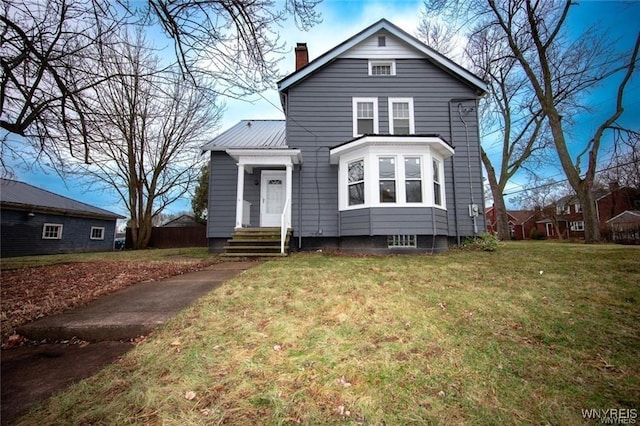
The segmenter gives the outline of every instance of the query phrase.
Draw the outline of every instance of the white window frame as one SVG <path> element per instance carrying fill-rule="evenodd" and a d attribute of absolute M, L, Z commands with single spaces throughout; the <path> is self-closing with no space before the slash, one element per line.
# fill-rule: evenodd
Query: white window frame
<path fill-rule="evenodd" d="M 414 109 L 414 105 L 413 98 L 389 98 L 388 101 L 389 127 L 389 134 L 395 134 L 394 124 L 393 109 L 393 103 L 408 103 L 409 111 L 409 134 L 415 134 L 415 126 Z"/>
<path fill-rule="evenodd" d="M 419 205 L 423 203 L 425 199 L 424 176 L 424 156 L 418 156 L 404 155 L 402 169 L 403 167 L 403 175 L 404 184 L 403 191 L 406 203 L 410 205 L 414 204 Z M 413 201 L 411 202 L 407 200 L 407 183 L 410 182 L 416 182 L 416 181 L 420 182 L 421 194 L 421 201 L 417 202 Z M 418 178 L 410 177 L 412 178 L 407 177 L 406 168 L 406 160 L 410 158 L 419 160 L 420 170 L 420 177 Z"/>
<path fill-rule="evenodd" d="M 59 240 L 62 238 L 63 230 L 63 225 L 61 224 L 49 223 L 44 223 L 43 226 L 42 235 L 42 239 L 49 240 Z M 46 231 L 50 228 L 52 229 L 56 229 L 56 234 L 52 236 L 50 235 L 46 235 L 49 233 Z"/>
<path fill-rule="evenodd" d="M 346 163 L 347 173 L 347 205 L 351 207 L 359 207 L 367 203 L 366 184 L 366 163 L 364 158 L 357 158 L 351 160 Z M 360 161 L 362 161 L 363 165 L 363 180 L 355 182 L 349 182 L 348 173 L 348 169 L 350 164 Z M 361 184 L 359 183 L 363 183 L 363 203 L 357 204 L 350 204 L 349 195 L 349 190 L 351 185 Z"/>
<path fill-rule="evenodd" d="M 417 236 L 414 234 L 397 234 L 393 235 L 387 235 L 387 242 L 388 248 L 417 248 Z"/>
<path fill-rule="evenodd" d="M 378 200 L 380 204 L 386 205 L 398 203 L 400 195 L 399 192 L 399 183 L 398 168 L 399 170 L 398 160 L 397 156 L 393 155 L 377 155 L 378 163 L 378 173 L 377 177 L 378 195 Z M 380 190 L 380 186 L 383 181 L 386 182 L 393 182 L 394 188 L 394 201 L 383 201 L 382 194 Z M 384 159 L 388 159 L 392 161 L 394 172 L 393 178 L 382 178 L 380 175 L 380 161 Z"/>
<path fill-rule="evenodd" d="M 339 211 L 345 211 L 365 208 L 384 207 L 390 208 L 399 207 L 431 207 L 446 210 L 446 183 L 444 179 L 444 159 L 428 147 L 390 147 L 369 146 L 339 157 Z M 396 157 L 396 202 L 380 203 L 379 157 Z M 365 174 L 364 185 L 365 199 L 363 204 L 349 205 L 348 164 L 363 159 Z M 420 158 L 422 202 L 406 202 L 406 183 L 405 158 Z M 431 164 L 434 158 L 440 163 L 439 175 L 441 192 L 441 205 L 436 205 L 433 190 L 433 173 Z"/>
<path fill-rule="evenodd" d="M 90 239 L 93 240 L 104 240 L 105 231 L 105 227 L 91 227 Z M 99 237 L 94 237 L 94 231 L 99 231 L 97 230 L 101 231 L 101 233 Z"/>
<path fill-rule="evenodd" d="M 576 232 L 584 231 L 584 221 L 572 221 L 570 224 L 570 230 Z"/>
<path fill-rule="evenodd" d="M 356 137 L 363 135 L 358 132 L 358 103 L 373 103 L 373 133 L 378 135 L 379 131 L 379 123 L 378 102 L 378 98 L 376 97 L 365 98 L 361 97 L 353 97 L 352 100 L 353 136 Z"/>
<path fill-rule="evenodd" d="M 368 62 L 368 75 L 374 77 L 388 77 L 396 75 L 396 64 L 395 59 L 369 59 Z M 390 74 L 373 74 L 373 68 L 377 66 L 390 66 Z"/>
<path fill-rule="evenodd" d="M 443 161 L 439 158 L 434 155 L 431 159 L 430 168 L 431 173 L 430 174 L 431 178 L 432 194 L 433 205 L 436 207 L 444 207 L 446 204 L 445 197 L 444 184 L 444 180 Z M 436 203 L 436 197 L 435 193 L 436 183 L 439 185 L 440 199 L 440 204 Z M 433 167 L 434 163 L 438 163 L 438 181 L 436 182 L 434 178 L 436 175 L 434 172 Z"/>

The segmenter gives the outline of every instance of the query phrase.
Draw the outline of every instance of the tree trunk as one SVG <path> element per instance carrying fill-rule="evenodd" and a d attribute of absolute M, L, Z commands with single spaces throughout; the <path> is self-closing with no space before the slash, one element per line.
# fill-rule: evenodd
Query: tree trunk
<path fill-rule="evenodd" d="M 496 220 L 496 225 L 498 237 L 501 240 L 509 240 L 511 236 L 503 193 L 504 186 L 499 183 L 496 177 L 496 171 L 487 155 L 483 149 L 481 149 L 481 158 L 487 172 L 487 176 L 494 201 L 494 212 Z"/>
<path fill-rule="evenodd" d="M 581 204 L 584 223 L 585 243 L 591 244 L 596 243 L 601 241 L 600 226 L 596 204 L 595 200 L 589 186 L 585 184 L 585 187 L 581 187 L 576 192 Z"/>

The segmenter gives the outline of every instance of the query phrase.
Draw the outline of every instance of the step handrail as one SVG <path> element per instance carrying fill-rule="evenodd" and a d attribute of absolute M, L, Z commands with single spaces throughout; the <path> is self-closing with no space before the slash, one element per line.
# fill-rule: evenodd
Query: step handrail
<path fill-rule="evenodd" d="M 285 201 L 283 212 L 281 216 L 281 228 L 280 232 L 281 242 L 281 254 L 285 253 L 284 249 L 285 243 L 285 237 L 288 230 L 286 226 L 286 220 L 289 201 L 288 195 Z"/>

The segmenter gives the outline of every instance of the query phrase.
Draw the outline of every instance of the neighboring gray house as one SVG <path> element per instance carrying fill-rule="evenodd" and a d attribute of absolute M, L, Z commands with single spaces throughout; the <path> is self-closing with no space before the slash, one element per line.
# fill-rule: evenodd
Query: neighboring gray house
<path fill-rule="evenodd" d="M 25 183 L 12 180 L 0 179 L 0 245 L 2 258 L 19 256 L 76 252 L 104 251 L 113 250 L 116 225 L 116 220 L 124 217 L 102 209 L 49 192 Z"/>
<path fill-rule="evenodd" d="M 208 234 L 211 252 L 227 250 L 229 238 L 248 227 L 286 227 L 292 231 L 291 244 L 301 249 L 337 249 L 348 251 L 386 252 L 392 250 L 439 251 L 485 229 L 477 108 L 479 99 L 487 93 L 487 83 L 385 20 L 381 20 L 309 63 L 306 43 L 296 46 L 296 71 L 279 82 L 278 87 L 286 119 L 282 121 L 243 120 L 202 148 L 211 152 L 208 217 Z"/>

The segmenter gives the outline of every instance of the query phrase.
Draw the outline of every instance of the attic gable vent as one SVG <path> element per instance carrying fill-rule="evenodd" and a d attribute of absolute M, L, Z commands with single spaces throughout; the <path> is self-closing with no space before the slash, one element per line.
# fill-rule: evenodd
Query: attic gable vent
<path fill-rule="evenodd" d="M 381 47 L 385 47 L 386 45 L 386 37 L 384 36 L 378 36 L 378 46 Z"/>

